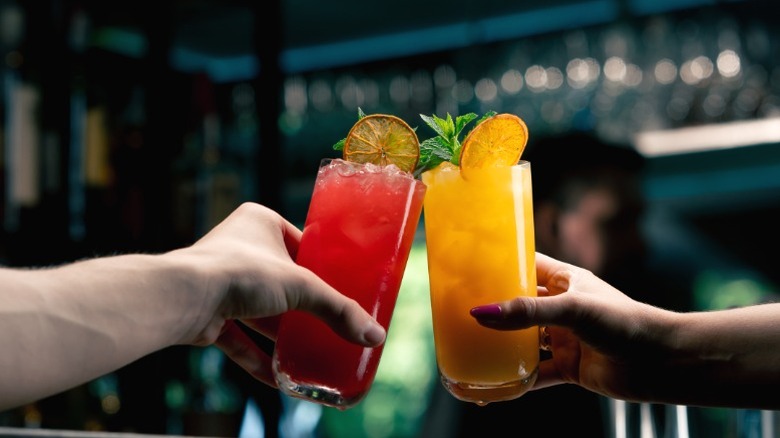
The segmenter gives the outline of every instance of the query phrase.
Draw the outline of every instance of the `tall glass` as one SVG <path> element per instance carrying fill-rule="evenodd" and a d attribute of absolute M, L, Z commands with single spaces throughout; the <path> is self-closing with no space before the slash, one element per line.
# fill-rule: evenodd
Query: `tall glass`
<path fill-rule="evenodd" d="M 475 306 L 522 296 L 536 296 L 535 254 L 530 163 L 525 160 L 514 166 L 483 169 L 470 169 L 464 177 L 457 166 L 445 164 L 422 174 L 422 180 L 427 187 L 424 205 L 424 216 L 436 358 L 442 383 L 452 395 L 461 400 L 483 405 L 492 402 L 514 399 L 525 393 L 536 380 L 539 361 L 539 333 L 537 327 L 514 331 L 497 331 L 480 326 L 468 313 Z"/>
<path fill-rule="evenodd" d="M 426 188 L 419 180 L 393 166 L 383 167 L 357 164 L 338 159 L 324 159 L 320 166 L 296 259 L 298 264 L 311 270 L 340 292 L 354 299 L 384 327 L 388 330 L 405 268 L 421 213 Z M 280 389 L 286 394 L 344 410 L 358 403 L 367 393 L 374 379 L 383 347 L 367 348 L 349 342 L 340 337 L 322 322 L 309 314 L 299 311 L 291 311 L 282 316 L 278 330 L 273 362 L 275 377 Z"/>

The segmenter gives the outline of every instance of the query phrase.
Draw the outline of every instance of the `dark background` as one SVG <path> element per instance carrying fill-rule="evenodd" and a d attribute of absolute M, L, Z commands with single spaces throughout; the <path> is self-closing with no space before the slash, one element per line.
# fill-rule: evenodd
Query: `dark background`
<path fill-rule="evenodd" d="M 286 0 L 282 1 L 0 1 L 3 90 L 0 157 L 0 263 L 11 266 L 43 266 L 109 253 L 162 251 L 191 243 L 243 201 L 252 200 L 271 206 L 299 225 L 303 222 L 316 166 L 356 120 L 358 110 L 397 114 L 418 128 L 420 138 L 431 136 L 418 114 L 514 112 L 527 121 L 532 137 L 579 129 L 638 147 L 638 134 L 700 127 L 705 147 L 707 127 L 733 126 L 735 148 L 688 151 L 684 141 L 664 155 L 650 155 L 644 189 L 649 202 L 646 228 L 657 262 L 695 284 L 693 300 L 701 309 L 748 303 L 773 298 L 780 278 L 773 255 L 779 243 L 776 229 L 780 216 L 780 33 L 773 3 L 760 1 L 670 1 L 636 0 L 568 1 L 391 2 Z M 268 392 L 226 365 L 213 377 L 204 363 L 216 358 L 174 347 L 141 360 L 107 378 L 0 416 L 0 424 L 158 433 L 232 434 L 240 421 L 244 398 Z M 740 54 L 741 70 L 735 78 L 713 73 L 694 83 L 677 74 L 672 83 L 660 83 L 653 70 L 659 59 L 670 59 L 679 69 L 700 55 L 714 61 L 727 48 Z M 527 72 L 535 65 L 565 75 L 572 59 L 593 59 L 602 69 L 587 85 L 532 86 Z M 642 73 L 637 83 L 610 81 L 603 66 L 615 56 Z M 754 129 L 736 124 L 762 121 L 769 138 L 745 145 L 739 140 Z M 501 88 L 501 78 L 510 69 L 526 75 L 517 93 Z M 728 295 L 730 282 L 750 281 L 752 295 Z M 121 393 L 122 407 L 117 413 L 101 404 L 114 394 Z M 204 401 L 215 386 L 221 388 L 222 404 L 210 405 Z M 270 422 L 281 407 L 274 397 L 265 395 Z"/>

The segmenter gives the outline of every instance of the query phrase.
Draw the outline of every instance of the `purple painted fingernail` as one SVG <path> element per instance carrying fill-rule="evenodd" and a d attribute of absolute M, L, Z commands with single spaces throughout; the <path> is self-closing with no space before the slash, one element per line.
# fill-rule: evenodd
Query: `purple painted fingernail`
<path fill-rule="evenodd" d="M 470 310 L 470 315 L 477 318 L 484 317 L 493 317 L 501 315 L 502 311 L 501 307 L 497 304 L 492 304 L 488 305 L 479 306 L 475 307 Z"/>

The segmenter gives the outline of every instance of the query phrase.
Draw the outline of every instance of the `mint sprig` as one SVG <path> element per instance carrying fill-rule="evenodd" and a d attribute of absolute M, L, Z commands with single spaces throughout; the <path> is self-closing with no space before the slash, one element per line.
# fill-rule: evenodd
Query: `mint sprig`
<path fill-rule="evenodd" d="M 420 157 L 415 173 L 418 174 L 431 169 L 446 161 L 450 162 L 455 165 L 459 164 L 460 151 L 462 146 L 460 142 L 461 133 L 467 125 L 479 117 L 474 113 L 468 113 L 453 118 L 448 112 L 446 118 L 440 118 L 434 114 L 429 116 L 420 113 L 420 116 L 427 125 L 436 132 L 436 136 L 422 141 L 420 145 Z M 474 127 L 484 120 L 496 114 L 496 111 L 489 111 L 478 120 Z"/>
<path fill-rule="evenodd" d="M 434 168 L 443 162 L 449 162 L 458 166 L 462 146 L 460 142 L 461 134 L 467 125 L 479 117 L 474 113 L 464 114 L 453 118 L 448 112 L 446 118 L 441 118 L 433 114 L 429 115 L 419 114 L 422 119 L 437 135 L 421 142 L 419 160 L 414 172 L 415 176 Z M 333 145 L 333 150 L 343 151 L 346 139 L 345 137 Z M 476 126 L 484 120 L 497 114 L 495 111 L 488 111 L 473 125 Z M 358 121 L 368 115 L 358 106 Z"/>

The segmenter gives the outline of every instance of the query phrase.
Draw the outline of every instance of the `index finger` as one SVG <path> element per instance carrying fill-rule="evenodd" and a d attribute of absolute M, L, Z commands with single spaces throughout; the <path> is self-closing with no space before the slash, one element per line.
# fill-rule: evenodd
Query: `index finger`
<path fill-rule="evenodd" d="M 267 338 L 275 341 L 277 336 L 278 328 L 281 317 L 281 315 L 276 315 L 272 316 L 260 318 L 255 318 L 242 320 L 242 323 L 261 334 Z"/>
<path fill-rule="evenodd" d="M 536 255 L 536 266 L 537 282 L 539 286 L 546 288 L 550 295 L 556 295 L 566 291 L 570 285 L 570 281 L 573 274 L 572 265 L 559 261 L 553 258 L 537 252 Z"/>
<path fill-rule="evenodd" d="M 296 259 L 298 248 L 302 235 L 302 231 L 282 217 L 281 222 L 283 237 L 287 252 L 294 261 Z"/>

